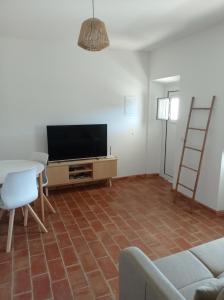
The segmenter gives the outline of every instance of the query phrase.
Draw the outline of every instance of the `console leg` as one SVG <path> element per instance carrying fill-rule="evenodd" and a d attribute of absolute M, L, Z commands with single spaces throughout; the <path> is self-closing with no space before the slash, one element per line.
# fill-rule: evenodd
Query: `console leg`
<path fill-rule="evenodd" d="M 108 185 L 111 189 L 112 185 L 112 178 L 109 178 L 108 181 Z"/>

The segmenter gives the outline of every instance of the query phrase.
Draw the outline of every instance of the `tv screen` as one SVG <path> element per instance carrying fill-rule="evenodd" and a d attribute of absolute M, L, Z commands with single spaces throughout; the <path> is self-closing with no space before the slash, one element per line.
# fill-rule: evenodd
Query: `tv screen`
<path fill-rule="evenodd" d="M 107 124 L 97 124 L 95 125 L 67 125 L 47 126 L 48 152 L 50 161 L 60 160 L 64 160 L 100 157 L 107 156 Z"/>

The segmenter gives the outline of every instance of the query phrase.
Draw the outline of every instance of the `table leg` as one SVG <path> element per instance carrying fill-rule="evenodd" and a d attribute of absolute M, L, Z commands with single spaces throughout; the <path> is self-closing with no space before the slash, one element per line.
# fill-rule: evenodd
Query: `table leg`
<path fill-rule="evenodd" d="M 49 190 L 47 186 L 45 189 L 46 196 L 48 197 L 49 195 Z"/>
<path fill-rule="evenodd" d="M 48 199 L 45 195 L 43 192 L 43 194 L 44 200 L 49 209 L 54 213 L 56 213 L 55 209 L 53 207 L 50 203 Z"/>
<path fill-rule="evenodd" d="M 5 211 L 6 210 L 0 209 L 0 220 L 1 220 Z"/>
<path fill-rule="evenodd" d="M 41 217 L 43 223 L 45 220 L 44 204 L 43 188 L 43 178 L 42 173 L 40 173 L 38 178 L 39 184 L 40 202 L 41 200 Z"/>

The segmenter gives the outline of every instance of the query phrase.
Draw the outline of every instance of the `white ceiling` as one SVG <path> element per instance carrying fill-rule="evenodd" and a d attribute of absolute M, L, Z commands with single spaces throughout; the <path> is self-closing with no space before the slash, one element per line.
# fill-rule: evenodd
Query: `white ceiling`
<path fill-rule="evenodd" d="M 112 47 L 137 50 L 151 49 L 165 42 L 171 41 L 180 37 L 188 35 L 196 31 L 201 30 L 224 20 L 224 0 L 95 0 L 96 12 L 96 16 L 102 19 L 106 23 Z M 77 40 L 81 22 L 85 19 L 91 16 L 91 0 L 0 0 L 0 36 L 7 36 L 30 39 L 62 39 Z"/>

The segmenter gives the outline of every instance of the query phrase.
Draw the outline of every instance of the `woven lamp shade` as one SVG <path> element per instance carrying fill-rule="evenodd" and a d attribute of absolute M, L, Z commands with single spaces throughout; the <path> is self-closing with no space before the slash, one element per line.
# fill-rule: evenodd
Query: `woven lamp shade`
<path fill-rule="evenodd" d="M 109 46 L 109 40 L 104 22 L 96 18 L 90 18 L 86 20 L 82 23 L 82 24 L 79 37 L 78 44 L 80 47 L 86 50 L 93 51 L 99 51 Z"/>

